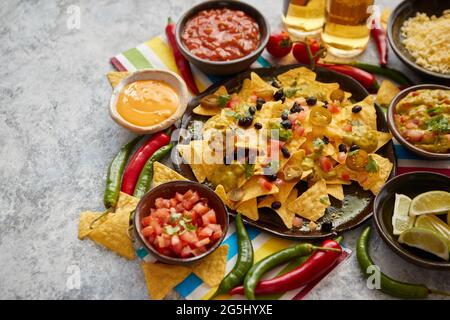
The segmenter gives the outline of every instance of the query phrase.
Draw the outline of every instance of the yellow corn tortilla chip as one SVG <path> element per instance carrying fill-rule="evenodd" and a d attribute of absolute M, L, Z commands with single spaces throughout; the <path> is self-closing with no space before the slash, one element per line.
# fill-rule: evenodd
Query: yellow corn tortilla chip
<path fill-rule="evenodd" d="M 284 203 L 288 197 L 292 192 L 292 191 L 297 183 L 298 183 L 300 179 L 294 179 L 290 181 L 284 181 L 280 184 L 278 185 L 279 191 L 278 193 L 274 194 L 273 195 L 276 200 L 282 203 Z"/>
<path fill-rule="evenodd" d="M 191 269 L 189 267 L 177 265 L 171 265 L 159 263 L 150 263 L 143 262 L 141 265 L 144 275 L 147 286 L 149 296 L 155 300 L 160 300 L 164 298 L 174 287 L 180 283 L 191 273 Z"/>
<path fill-rule="evenodd" d="M 204 116 L 212 116 L 216 115 L 220 113 L 222 109 L 220 107 L 210 108 L 206 108 L 201 105 L 199 105 L 193 109 L 193 113 Z"/>
<path fill-rule="evenodd" d="M 120 192 L 116 207 L 116 213 L 124 211 L 128 213 L 131 213 L 136 207 L 140 199 L 136 197 L 134 197 L 123 192 Z"/>
<path fill-rule="evenodd" d="M 97 212 L 87 211 L 81 213 L 78 228 L 78 239 L 82 240 L 86 238 L 93 229 L 89 228 L 92 222 L 103 214 L 103 212 Z M 99 220 L 97 224 L 96 222 L 93 227 L 101 223 Z M 99 219 L 103 221 L 105 220 L 103 219 Z"/>
<path fill-rule="evenodd" d="M 392 134 L 388 132 L 384 132 L 378 131 L 376 132 L 378 143 L 377 148 L 372 152 L 374 153 L 377 151 L 392 139 Z"/>
<path fill-rule="evenodd" d="M 297 191 L 298 190 L 294 189 L 289 193 L 285 202 L 280 201 L 282 205 L 279 209 L 271 209 L 273 210 L 278 214 L 288 229 L 291 229 L 292 227 L 293 218 L 295 217 L 295 213 L 292 211 L 288 209 L 288 204 L 295 200 L 297 197 Z M 275 195 L 270 195 L 262 200 L 258 205 L 258 208 L 264 207 L 268 207 L 271 208 L 271 206 L 272 202 L 277 201 L 278 201 Z"/>
<path fill-rule="evenodd" d="M 181 180 L 187 180 L 187 179 L 170 168 L 158 162 L 155 162 L 153 166 L 153 174 L 152 187 L 155 187 L 164 183 L 172 181 Z"/>
<path fill-rule="evenodd" d="M 292 202 L 288 204 L 288 209 L 303 217 L 312 221 L 316 221 L 321 218 L 324 214 L 326 209 L 330 204 L 330 202 L 327 191 L 326 183 L 324 179 L 317 182 L 311 187 Z"/>
<path fill-rule="evenodd" d="M 279 192 L 279 188 L 274 184 L 272 184 L 272 187 L 270 191 L 263 188 L 259 182 L 259 179 L 263 177 L 260 176 L 253 176 L 241 187 L 244 191 L 244 195 L 239 204 L 241 204 L 248 200 L 259 197 L 260 196 L 272 194 L 277 193 Z"/>
<path fill-rule="evenodd" d="M 241 89 L 238 94 L 239 100 L 242 102 L 247 102 L 250 97 L 253 93 L 253 88 L 252 83 L 250 79 L 244 79 L 242 85 Z"/>
<path fill-rule="evenodd" d="M 128 72 L 109 72 L 107 75 L 108 80 L 113 89 L 114 88 L 120 83 L 121 79 L 122 80 L 129 76 L 131 74 Z"/>
<path fill-rule="evenodd" d="M 341 184 L 328 184 L 326 185 L 328 194 L 341 201 L 344 199 L 344 195 L 343 188 Z"/>
<path fill-rule="evenodd" d="M 370 190 L 376 195 L 378 194 L 381 189 L 388 179 L 393 167 L 393 164 L 387 159 L 380 156 L 376 154 L 372 154 L 372 157 L 376 162 L 378 166 L 379 170 L 378 175 L 379 179 L 370 187 Z"/>
<path fill-rule="evenodd" d="M 236 211 L 249 218 L 255 221 L 259 220 L 259 215 L 257 207 L 257 201 L 256 197 L 242 202 L 237 206 Z"/>
<path fill-rule="evenodd" d="M 228 245 L 222 245 L 209 255 L 203 259 L 197 262 L 192 266 L 192 270 L 194 274 L 198 276 L 201 280 L 209 286 L 212 287 L 218 286 L 224 277 L 225 273 L 227 260 L 228 250 Z"/>
<path fill-rule="evenodd" d="M 292 69 L 278 76 L 277 78 L 283 87 L 289 87 L 294 83 L 300 84 L 309 81 L 314 81 L 316 77 L 315 73 L 309 69 L 304 67 L 300 67 L 298 68 Z"/>
<path fill-rule="evenodd" d="M 223 186 L 224 185 L 217 185 L 215 189 L 215 192 L 221 199 L 230 209 L 235 210 L 237 205 L 237 203 L 229 200 L 225 189 Z"/>
<path fill-rule="evenodd" d="M 383 80 L 377 93 L 376 100 L 376 101 L 380 106 L 384 107 L 388 107 L 393 99 L 400 91 L 398 87 L 388 80 Z"/>

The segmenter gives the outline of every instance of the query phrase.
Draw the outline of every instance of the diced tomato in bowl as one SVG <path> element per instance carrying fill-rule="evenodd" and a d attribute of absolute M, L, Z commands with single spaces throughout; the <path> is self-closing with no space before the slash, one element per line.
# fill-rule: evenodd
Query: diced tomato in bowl
<path fill-rule="evenodd" d="M 137 235 L 151 253 L 163 262 L 174 263 L 183 263 L 187 261 L 191 262 L 204 256 L 216 248 L 223 239 L 228 225 L 228 216 L 224 204 L 214 192 L 205 186 L 201 185 L 202 189 L 188 188 L 177 190 L 168 188 L 161 192 L 162 196 L 154 196 L 150 202 L 146 197 L 161 185 L 150 191 L 141 201 L 136 209 L 135 226 L 139 231 Z M 199 184 L 188 181 L 173 181 L 165 184 L 176 183 L 184 183 Z M 142 202 L 148 202 L 145 206 Z"/>

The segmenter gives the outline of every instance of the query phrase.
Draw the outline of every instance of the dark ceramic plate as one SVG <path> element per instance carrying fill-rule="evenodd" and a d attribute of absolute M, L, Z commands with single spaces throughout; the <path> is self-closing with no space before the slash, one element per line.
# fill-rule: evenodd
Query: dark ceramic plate
<path fill-rule="evenodd" d="M 313 231 L 294 229 L 287 229 L 278 215 L 269 209 L 259 209 L 259 221 L 253 221 L 244 217 L 246 223 L 281 237 L 296 239 L 317 239 L 329 237 L 356 227 L 367 219 L 371 217 L 374 197 L 370 191 L 364 191 L 356 182 L 344 187 L 345 197 L 343 203 L 331 197 L 331 204 L 326 213 L 319 221 L 333 220 L 333 231 L 325 231 L 317 230 Z M 202 94 L 192 99 L 182 120 L 181 128 L 188 129 L 194 121 L 205 121 L 209 118 L 193 114 L 192 110 L 198 105 L 201 98 L 216 91 L 219 86 L 224 85 L 229 92 L 238 92 L 244 79 L 249 78 L 251 72 L 255 72 L 264 79 L 269 80 L 284 72 L 303 65 L 290 65 L 286 66 L 255 69 L 244 72 L 231 79 L 212 86 Z M 323 82 L 338 82 L 341 88 L 352 93 L 352 98 L 356 101 L 362 100 L 369 94 L 360 84 L 351 78 L 323 68 L 317 68 L 317 80 Z M 178 159 L 173 159 L 175 169 L 190 180 L 196 180 L 189 166 Z M 386 157 L 395 165 L 391 177 L 395 175 L 396 161 L 392 141 L 377 152 Z M 387 132 L 388 130 L 385 118 L 382 110 L 376 105 L 378 130 Z M 301 183 L 298 187 L 300 191 L 307 186 Z M 180 137 L 179 143 L 189 143 Z M 332 215 L 338 214 L 339 218 L 331 219 Z M 233 216 L 236 212 L 229 211 Z"/>
<path fill-rule="evenodd" d="M 425 13 L 429 16 L 434 15 L 441 16 L 443 11 L 450 8 L 450 1 L 434 0 L 403 0 L 393 11 L 390 17 L 387 30 L 388 32 L 388 40 L 396 55 L 408 66 L 415 71 L 421 73 L 426 76 L 432 77 L 435 79 L 446 80 L 446 83 L 450 82 L 450 74 L 444 74 L 428 70 L 415 63 L 415 60 L 402 43 L 403 38 L 401 35 L 401 28 L 404 22 L 411 17 L 415 16 L 417 12 Z"/>
<path fill-rule="evenodd" d="M 404 194 L 412 198 L 424 192 L 435 190 L 441 190 L 450 192 L 450 177 L 436 173 L 426 172 L 413 172 L 398 176 L 389 181 L 381 190 L 377 196 L 374 203 L 374 219 L 378 232 L 386 243 L 399 255 L 405 259 L 420 266 L 430 268 L 450 269 L 450 262 L 447 262 L 429 253 L 415 248 L 400 244 L 398 241 L 398 236 L 393 235 L 392 219 L 393 209 L 395 201 L 395 193 Z M 447 216 L 443 214 L 441 217 Z"/>

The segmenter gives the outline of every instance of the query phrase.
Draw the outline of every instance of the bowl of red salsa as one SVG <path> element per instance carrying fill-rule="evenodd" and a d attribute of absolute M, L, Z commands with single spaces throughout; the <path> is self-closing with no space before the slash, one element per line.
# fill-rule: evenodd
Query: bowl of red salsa
<path fill-rule="evenodd" d="M 189 264 L 205 257 L 219 247 L 226 234 L 228 226 L 228 215 L 225 205 L 216 193 L 205 185 L 191 181 L 172 181 L 160 185 L 149 191 L 140 201 L 135 211 L 134 222 L 135 232 L 139 240 L 147 250 L 151 254 L 160 261 L 171 264 Z"/>
<path fill-rule="evenodd" d="M 185 58 L 204 72 L 216 75 L 228 75 L 237 73 L 246 69 L 258 58 L 268 42 L 269 34 L 269 24 L 263 15 L 255 8 L 243 2 L 237 1 L 221 1 L 204 2 L 192 8 L 182 16 L 177 24 L 176 33 L 177 44 Z"/>

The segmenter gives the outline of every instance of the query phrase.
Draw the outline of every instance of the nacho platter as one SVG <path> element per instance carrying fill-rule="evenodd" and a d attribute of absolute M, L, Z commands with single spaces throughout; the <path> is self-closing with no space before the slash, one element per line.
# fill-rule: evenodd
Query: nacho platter
<path fill-rule="evenodd" d="M 311 212 L 316 212 L 318 216 L 305 218 L 302 226 L 293 228 L 286 218 L 286 212 L 282 210 L 276 210 L 271 204 L 280 197 L 281 190 L 277 189 L 262 194 L 247 192 L 254 194 L 242 200 L 244 208 L 228 204 L 230 215 L 235 215 L 237 210 L 245 211 L 247 215 L 243 218 L 246 223 L 281 237 L 296 239 L 318 239 L 332 236 L 355 227 L 371 217 L 374 193 L 370 191 L 370 186 L 366 186 L 367 191 L 356 182 L 337 183 L 327 180 L 326 198 L 326 205 L 322 205 L 315 200 L 316 206 L 311 205 Z M 218 110 L 206 116 L 198 115 L 200 102 L 206 97 L 221 91 L 233 96 L 233 93 L 244 94 L 251 89 L 252 83 L 263 87 L 281 75 L 283 81 L 289 81 L 289 71 L 295 74 L 302 65 L 291 65 L 289 66 L 256 69 L 245 72 L 234 78 L 212 86 L 202 94 L 192 99 L 182 120 L 181 127 L 191 134 L 180 134 L 178 138 L 178 149 L 185 148 L 191 143 L 194 150 L 196 144 L 201 143 L 203 127 Z M 384 115 L 380 108 L 371 101 L 365 100 L 369 95 L 365 89 L 355 81 L 348 77 L 323 68 L 318 68 L 315 73 L 303 67 L 300 73 L 305 73 L 300 78 L 315 77 L 306 81 L 314 86 L 323 86 L 325 91 L 338 88 L 344 91 L 347 106 L 353 106 L 366 103 L 372 108 L 374 116 L 369 120 L 373 122 L 373 129 L 377 131 L 384 141 L 373 154 L 383 171 L 384 163 L 388 164 L 390 170 L 385 173 L 382 183 L 395 174 L 396 161 L 392 142 L 387 133 L 388 131 Z M 285 195 L 281 197 L 284 203 L 291 209 L 300 209 L 314 197 L 308 198 L 309 194 L 323 192 L 324 185 L 315 181 L 316 185 L 308 184 L 302 177 L 302 181 L 294 180 L 290 187 L 284 186 L 284 192 L 289 189 Z M 181 155 L 177 152 L 177 156 L 173 161 L 174 168 L 188 179 L 196 181 L 203 180 L 217 191 L 227 194 L 228 190 L 224 192 L 218 189 L 217 183 L 211 183 L 206 175 L 199 177 L 199 165 L 190 165 L 184 162 Z M 268 109 L 263 105 L 260 116 L 256 111 L 255 118 L 266 125 L 264 112 Z M 332 228 L 322 228 L 324 222 L 331 224 Z M 253 169 L 255 176 L 247 179 L 257 179 L 257 169 Z M 277 102 L 270 101 L 272 110 Z M 294 148 L 290 150 L 293 155 L 298 148 Z M 298 145 L 308 141 L 301 140 Z M 255 184 L 251 184 L 249 190 L 253 188 Z M 311 227 L 308 218 L 312 219 Z M 292 104 L 292 99 L 287 101 Z M 219 171 L 224 168 L 220 166 Z M 296 83 L 295 86 L 302 86 Z M 326 97 L 321 98 L 325 101 Z"/>

